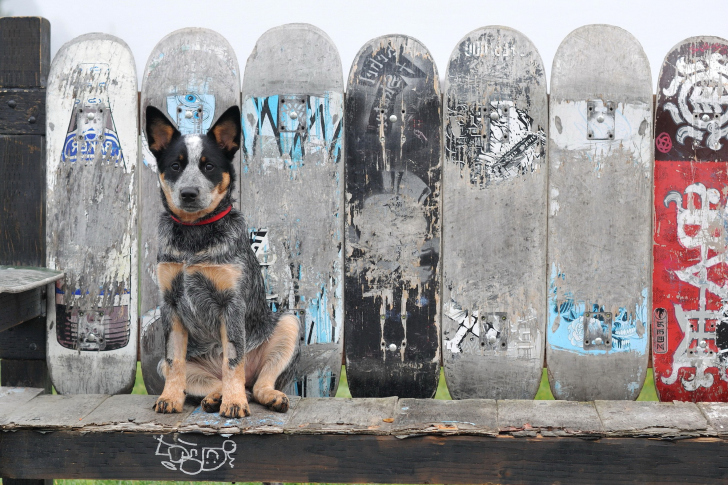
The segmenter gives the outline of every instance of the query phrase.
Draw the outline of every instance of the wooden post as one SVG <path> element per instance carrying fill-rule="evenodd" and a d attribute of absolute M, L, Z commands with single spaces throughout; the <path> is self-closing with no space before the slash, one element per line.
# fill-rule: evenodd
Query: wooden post
<path fill-rule="evenodd" d="M 36 17 L 0 18 L 0 229 L 0 265 L 45 266 L 45 166 L 45 87 L 50 64 L 50 24 L 47 19 Z M 0 386 L 40 387 L 50 392 L 51 384 L 45 360 L 45 316 L 38 317 L 32 309 L 39 301 L 14 310 L 16 314 L 31 317 L 9 330 L 4 330 L 0 339 Z M 18 480 L 2 477 L 4 485 L 50 485 L 53 480 Z"/>

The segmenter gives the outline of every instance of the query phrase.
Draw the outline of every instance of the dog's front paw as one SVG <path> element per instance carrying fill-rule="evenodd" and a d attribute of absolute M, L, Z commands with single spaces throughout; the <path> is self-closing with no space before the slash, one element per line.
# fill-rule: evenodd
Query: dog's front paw
<path fill-rule="evenodd" d="M 213 413 L 219 411 L 221 406 L 222 401 L 222 397 L 221 393 L 217 392 L 213 392 L 209 394 L 202 400 L 201 405 L 204 411 L 208 413 Z"/>
<path fill-rule="evenodd" d="M 184 401 L 184 394 L 181 399 L 171 399 L 164 396 L 160 396 L 157 401 L 154 407 L 154 410 L 159 413 L 178 413 L 182 412 Z"/>
<path fill-rule="evenodd" d="M 250 409 L 247 401 L 241 402 L 226 402 L 223 398 L 223 401 L 220 406 L 220 416 L 228 418 L 237 418 L 246 417 L 251 415 Z"/>
<path fill-rule="evenodd" d="M 289 407 L 289 400 L 285 393 L 275 390 L 268 390 L 268 391 L 260 393 L 258 401 L 260 403 L 272 410 L 283 413 L 288 411 Z"/>

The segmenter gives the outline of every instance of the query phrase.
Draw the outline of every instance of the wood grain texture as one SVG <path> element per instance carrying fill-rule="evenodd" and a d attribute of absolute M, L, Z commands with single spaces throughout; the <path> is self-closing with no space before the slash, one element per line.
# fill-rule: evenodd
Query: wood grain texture
<path fill-rule="evenodd" d="M 547 146 L 548 114 L 545 71 L 538 50 L 522 33 L 506 27 L 494 26 L 474 30 L 459 41 L 450 58 L 445 78 L 443 124 L 445 146 L 443 168 L 443 362 L 449 391 L 454 398 L 530 399 L 535 396 L 541 379 L 545 338 L 546 258 Z"/>
<path fill-rule="evenodd" d="M 648 364 L 652 207 L 651 197 L 653 156 L 652 121 L 652 87 L 649 62 L 638 40 L 621 28 L 605 25 L 590 25 L 574 30 L 560 45 L 553 62 L 549 116 L 548 320 L 546 349 L 549 380 L 554 397 L 567 400 L 616 399 L 636 400 L 643 385 Z"/>
<path fill-rule="evenodd" d="M 0 21 L 0 88 L 45 88 L 49 73 L 51 45 L 50 44 L 50 22 L 46 19 L 39 17 L 2 17 Z"/>
<path fill-rule="evenodd" d="M 498 436 L 498 408 L 495 400 L 473 399 L 453 400 L 400 399 L 397 404 L 396 415 L 392 428 L 392 433 L 399 437 L 427 434 L 438 435 L 465 435 Z"/>
<path fill-rule="evenodd" d="M 0 331 L 2 331 L 41 315 L 42 311 L 41 307 L 43 302 L 40 288 L 36 288 L 19 293 L 0 293 Z"/>
<path fill-rule="evenodd" d="M 344 95 L 339 54 L 331 39 L 321 30 L 309 24 L 288 24 L 268 31 L 260 37 L 246 64 L 243 88 L 243 164 L 240 171 L 240 196 L 241 206 L 264 277 L 268 303 L 277 311 L 294 310 L 302 324 L 300 340 L 301 350 L 292 385 L 286 392 L 306 397 L 327 397 L 335 395 L 338 387 L 343 350 L 343 323 L 344 163 L 343 159 Z"/>
<path fill-rule="evenodd" d="M 439 375 L 440 339 L 441 156 L 441 98 L 437 68 L 427 48 L 416 39 L 402 35 L 376 37 L 364 45 L 355 57 L 347 80 L 346 127 L 346 197 L 345 296 L 346 366 L 349 389 L 353 397 L 397 396 L 430 399 L 435 394 Z"/>
<path fill-rule="evenodd" d="M 728 436 L 728 403 L 720 403 L 711 402 L 707 403 L 699 403 L 697 404 L 699 408 L 708 421 L 710 427 L 715 431 L 717 435 L 724 438 Z"/>
<path fill-rule="evenodd" d="M 40 360 L 45 362 L 46 356 L 46 320 L 45 316 L 40 316 L 3 331 L 0 335 L 0 359 L 17 359 Z"/>
<path fill-rule="evenodd" d="M 285 433 L 308 434 L 386 434 L 391 430 L 395 415 L 396 397 L 387 398 L 354 399 L 346 398 L 309 398 L 301 401 L 284 427 Z"/>
<path fill-rule="evenodd" d="M 595 406 L 604 427 L 604 431 L 607 436 L 627 436 L 656 437 L 664 439 L 681 439 L 715 435 L 715 431 L 709 427 L 708 421 L 695 403 L 677 402 L 671 403 L 611 401 L 595 401 Z"/>
<path fill-rule="evenodd" d="M 7 135 L 45 135 L 45 100 L 46 92 L 42 89 L 27 90 L 17 89 L 10 90 L 0 90 L 0 134 Z"/>
<path fill-rule="evenodd" d="M 21 267 L 6 266 L 0 265 L 0 293 L 19 293 L 23 292 L 47 285 L 49 283 L 55 282 L 63 277 L 63 273 L 45 268 Z"/>
<path fill-rule="evenodd" d="M 497 438 L 462 436 L 437 437 L 432 435 L 401 440 L 391 436 L 284 435 L 208 436 L 199 434 L 87 433 L 63 431 L 44 434 L 23 430 L 0 434 L 0 474 L 26 478 L 58 477 L 62 478 L 151 480 L 264 481 L 343 483 L 481 483 L 520 484 L 543 483 L 594 484 L 635 483 L 687 483 L 720 484 L 726 481 L 725 461 L 728 457 L 728 442 L 717 439 L 693 439 L 674 442 L 633 438 L 605 438 L 594 441 L 568 437 L 552 438 Z M 217 451 L 210 460 L 198 461 L 203 448 Z M 213 469 L 204 471 L 203 463 Z"/>
<path fill-rule="evenodd" d="M 119 395 L 111 396 L 87 415 L 82 417 L 84 430 L 104 432 L 167 432 L 177 430 L 182 422 L 191 414 L 195 407 L 189 403 L 185 404 L 181 413 L 162 414 L 155 412 L 153 408 L 158 396 L 142 395 Z"/>
<path fill-rule="evenodd" d="M 539 401 L 529 400 L 503 400 L 498 402 L 498 428 L 501 433 L 505 432 L 518 437 L 553 436 L 582 436 L 595 437 L 603 434 L 602 426 L 593 403 L 585 402 Z"/>
<path fill-rule="evenodd" d="M 47 104 L 47 237 L 48 267 L 65 271 L 66 278 L 54 288 L 50 284 L 48 312 L 48 362 L 54 384 L 59 393 L 130 393 L 135 378 L 138 334 L 137 305 L 137 189 L 136 175 L 138 154 L 137 78 L 134 60 L 129 48 L 121 39 L 105 34 L 88 34 L 76 38 L 65 44 L 54 58 L 49 77 Z"/>
<path fill-rule="evenodd" d="M 54 429 L 65 428 L 79 428 L 84 426 L 83 418 L 105 401 L 110 396 L 89 394 L 66 396 L 42 394 L 37 396 L 21 408 L 8 415 L 2 425 L 3 429 L 26 428 Z"/>
<path fill-rule="evenodd" d="M 283 428 L 290 419 L 296 407 L 300 401 L 300 396 L 289 396 L 289 412 L 283 413 L 273 411 L 253 401 L 249 401 L 251 416 L 235 419 L 221 417 L 218 413 L 208 413 L 198 407 L 180 424 L 179 431 L 188 433 L 221 434 L 278 434 L 283 432 Z"/>
<path fill-rule="evenodd" d="M 9 387 L 5 386 L 0 388 L 0 424 L 4 423 L 7 416 L 13 413 L 19 408 L 23 407 L 26 403 L 38 395 L 44 392 L 44 389 L 27 387 Z"/>
<path fill-rule="evenodd" d="M 186 28 L 172 32 L 159 41 L 148 58 L 142 80 L 140 116 L 142 155 L 143 160 L 139 172 L 140 196 L 141 272 L 140 276 L 141 296 L 141 355 L 142 369 L 147 393 L 160 395 L 164 386 L 164 380 L 157 371 L 157 366 L 164 353 L 164 340 L 158 309 L 160 298 L 156 277 L 158 226 L 159 216 L 163 210 L 155 159 L 149 150 L 145 131 L 147 106 L 153 106 L 165 113 L 182 134 L 207 133 L 219 116 L 232 106 L 240 106 L 240 71 L 237 58 L 232 47 L 224 37 L 215 31 L 199 28 Z M 240 153 L 234 160 L 235 168 L 240 167 Z"/>
<path fill-rule="evenodd" d="M 45 137 L 36 135 L 22 136 L 0 135 L 0 228 L 0 265 L 44 266 L 46 262 L 46 233 L 45 228 L 46 206 L 46 182 Z"/>
<path fill-rule="evenodd" d="M 43 388 L 46 393 L 50 393 L 52 389 L 52 385 L 49 374 L 47 364 L 45 360 L 25 360 L 3 359 L 0 369 L 0 385 L 4 386 L 19 387 L 30 387 Z"/>

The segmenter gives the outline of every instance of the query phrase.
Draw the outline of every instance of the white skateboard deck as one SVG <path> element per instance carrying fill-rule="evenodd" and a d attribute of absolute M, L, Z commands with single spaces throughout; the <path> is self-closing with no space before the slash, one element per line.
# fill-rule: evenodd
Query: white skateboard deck
<path fill-rule="evenodd" d="M 113 394 L 130 392 L 134 384 L 137 358 L 137 184 L 135 178 L 138 153 L 137 106 L 137 77 L 134 59 L 127 45 L 115 36 L 94 33 L 81 36 L 63 45 L 52 62 L 48 80 L 46 132 L 47 148 L 47 267 L 65 272 L 65 279 L 49 285 L 47 321 L 47 359 L 52 382 L 60 394 Z"/>

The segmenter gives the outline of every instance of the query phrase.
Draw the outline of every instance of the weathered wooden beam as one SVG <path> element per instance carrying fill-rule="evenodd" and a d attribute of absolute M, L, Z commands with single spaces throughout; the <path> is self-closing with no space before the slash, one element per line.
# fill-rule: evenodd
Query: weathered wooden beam
<path fill-rule="evenodd" d="M 0 359 L 15 359 L 38 360 L 45 361 L 46 357 L 45 353 L 46 349 L 46 317 L 42 316 L 30 320 L 14 327 L 5 330 L 0 336 Z"/>
<path fill-rule="evenodd" d="M 0 264 L 31 266 L 45 266 L 45 144 L 43 136 L 32 135 L 0 135 L 0 228 Z"/>
<path fill-rule="evenodd" d="M 43 135 L 45 131 L 45 90 L 37 89 L 11 89 L 7 90 L 0 90 L 0 134 L 7 135 Z"/>
<path fill-rule="evenodd" d="M 19 293 L 0 293 L 0 332 L 7 329 L 20 324 L 41 315 L 42 311 L 42 293 L 41 288 L 34 289 Z"/>
<path fill-rule="evenodd" d="M 50 393 L 52 389 L 52 385 L 45 360 L 25 360 L 3 359 L 0 366 L 0 380 L 2 386 L 42 388 L 46 393 Z"/>
<path fill-rule="evenodd" d="M 675 442 L 634 438 L 608 438 L 589 440 L 569 437 L 535 438 L 453 436 L 449 437 L 425 436 L 403 439 L 390 436 L 362 435 L 231 435 L 120 433 L 88 433 L 61 431 L 43 434 L 24 430 L 0 435 L 0 472 L 3 476 L 36 479 L 51 477 L 74 479 L 186 480 L 381 483 L 580 483 L 596 484 L 629 483 L 724 483 L 728 476 L 724 463 L 728 457 L 728 442 L 715 438 L 692 439 Z"/>
<path fill-rule="evenodd" d="M 38 17 L 5 17 L 0 19 L 0 88 L 45 88 L 50 66 L 50 22 L 46 19 Z"/>

